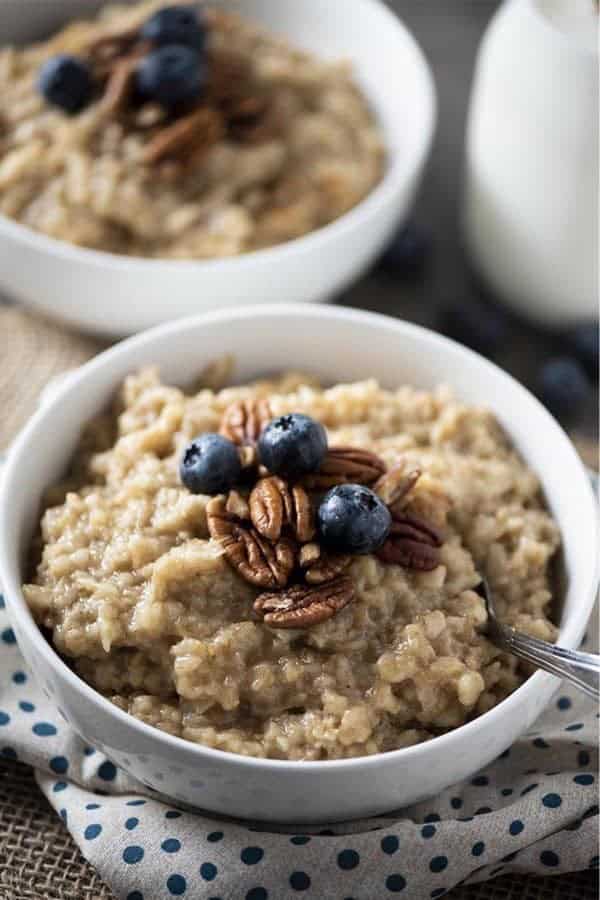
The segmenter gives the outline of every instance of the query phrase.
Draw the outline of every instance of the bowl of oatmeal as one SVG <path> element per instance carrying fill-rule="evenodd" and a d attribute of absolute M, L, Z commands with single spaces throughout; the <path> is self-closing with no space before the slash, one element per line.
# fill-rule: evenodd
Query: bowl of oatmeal
<path fill-rule="evenodd" d="M 293 305 L 226 311 L 160 327 L 103 353 L 52 390 L 9 453 L 0 499 L 0 573 L 19 644 L 33 670 L 77 732 L 136 777 L 177 801 L 228 814 L 291 822 L 343 819 L 401 807 L 434 794 L 487 764 L 529 727 L 558 686 L 552 675 L 524 671 L 516 659 L 501 653 L 480 633 L 485 614 L 476 588 L 482 573 L 489 579 L 502 617 L 524 631 L 575 648 L 585 628 L 595 593 L 598 542 L 595 502 L 584 469 L 566 435 L 537 401 L 504 372 L 472 352 L 432 332 L 386 317 L 336 308 Z M 389 510 L 388 530 L 343 536 L 343 546 L 328 544 L 323 497 L 350 484 L 374 494 Z M 263 441 L 264 427 L 281 418 L 302 417 L 308 470 L 294 474 Z M 236 449 L 240 456 L 216 457 L 206 473 L 196 440 Z M 270 470 L 256 470 L 256 452 Z"/>
<path fill-rule="evenodd" d="M 189 40 L 171 33 L 160 17 L 173 8 L 155 0 L 115 6 L 94 2 L 86 5 L 88 19 L 81 21 L 81 5 L 70 0 L 49 4 L 5 0 L 0 8 L 0 88 L 3 97 L 0 142 L 0 285 L 14 297 L 85 330 L 121 336 L 178 317 L 230 305 L 278 301 L 286 300 L 323 301 L 341 290 L 369 266 L 410 208 L 431 142 L 435 115 L 434 91 L 427 63 L 409 32 L 379 0 L 357 0 L 349 17 L 341 0 L 248 0 L 239 16 L 234 3 L 178 6 L 196 19 L 197 39 L 192 47 L 168 42 Z"/>

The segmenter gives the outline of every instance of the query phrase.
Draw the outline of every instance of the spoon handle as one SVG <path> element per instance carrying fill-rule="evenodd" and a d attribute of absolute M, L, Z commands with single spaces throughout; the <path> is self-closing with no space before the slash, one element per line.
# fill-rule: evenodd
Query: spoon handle
<path fill-rule="evenodd" d="M 494 633 L 491 637 L 511 653 L 540 668 L 568 681 L 596 700 L 600 700 L 600 656 L 593 654 L 563 648 L 524 634 L 495 620 L 490 624 Z"/>

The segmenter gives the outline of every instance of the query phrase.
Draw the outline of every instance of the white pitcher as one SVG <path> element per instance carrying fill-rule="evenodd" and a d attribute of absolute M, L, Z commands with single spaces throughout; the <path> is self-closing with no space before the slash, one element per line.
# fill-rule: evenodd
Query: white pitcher
<path fill-rule="evenodd" d="M 594 0 L 506 0 L 490 23 L 479 51 L 472 94 L 468 129 L 464 205 L 464 234 L 474 265 L 496 293 L 526 317 L 555 328 L 598 316 L 598 13 Z"/>

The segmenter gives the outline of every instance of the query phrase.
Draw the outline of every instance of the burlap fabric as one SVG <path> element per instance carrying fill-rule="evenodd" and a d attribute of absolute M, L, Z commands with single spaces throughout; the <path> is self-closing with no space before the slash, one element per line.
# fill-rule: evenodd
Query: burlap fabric
<path fill-rule="evenodd" d="M 81 855 L 63 824 L 40 792 L 28 767 L 6 760 L 0 760 L 0 900 L 58 900 L 63 898 L 87 900 L 109 900 L 112 894 Z M 33 409 L 38 393 L 52 376 L 89 358 L 102 348 L 97 342 L 74 335 L 13 308 L 0 309 L 0 345 L 3 351 L 3 362 L 0 371 L 0 401 L 2 412 L 0 423 L 0 447 L 5 446 Z M 469 888 L 459 888 L 446 895 L 453 900 L 591 900 L 599 897 L 597 873 L 587 872 L 563 877 L 543 878 L 508 876 Z M 597 447 L 585 442 L 581 448 L 590 463 L 597 461 Z"/>

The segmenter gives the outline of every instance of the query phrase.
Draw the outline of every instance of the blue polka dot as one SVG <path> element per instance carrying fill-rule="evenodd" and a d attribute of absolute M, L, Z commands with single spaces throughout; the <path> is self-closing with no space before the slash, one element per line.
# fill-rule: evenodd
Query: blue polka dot
<path fill-rule="evenodd" d="M 485 850 L 485 844 L 481 841 L 477 841 L 473 846 L 471 851 L 472 855 L 477 857 L 483 854 Z"/>
<path fill-rule="evenodd" d="M 65 824 L 67 823 L 67 809 L 63 808 L 59 810 L 59 815 Z"/>
<path fill-rule="evenodd" d="M 548 867 L 554 867 L 558 866 L 560 862 L 559 858 L 555 852 L 546 850 L 540 854 L 540 860 L 542 864 Z"/>
<path fill-rule="evenodd" d="M 381 841 L 381 848 L 383 852 L 389 855 L 395 853 L 398 849 L 399 845 L 399 841 L 397 837 L 392 835 L 384 837 Z"/>
<path fill-rule="evenodd" d="M 204 862 L 200 867 L 200 874 L 202 878 L 206 881 L 210 881 L 214 880 L 217 874 L 217 867 L 213 864 L 209 862 Z"/>
<path fill-rule="evenodd" d="M 51 758 L 49 764 L 51 769 L 57 774 L 64 774 L 68 769 L 69 765 L 68 761 L 65 757 L 61 756 Z"/>
<path fill-rule="evenodd" d="M 181 874 L 171 874 L 167 880 L 166 884 L 167 888 L 171 895 L 176 896 L 180 896 L 185 893 L 187 886 L 186 880 Z"/>
<path fill-rule="evenodd" d="M 145 805 L 146 801 L 145 800 L 137 799 L 139 800 L 135 800 L 127 801 L 125 805 L 130 806 L 138 806 Z"/>
<path fill-rule="evenodd" d="M 527 786 L 527 787 L 522 790 L 520 796 L 524 796 L 535 789 L 539 787 L 539 783 L 534 783 Z"/>
<path fill-rule="evenodd" d="M 421 832 L 422 837 L 427 839 L 432 837 L 436 834 L 436 830 L 435 826 L 431 825 L 426 825 L 422 827 Z"/>
<path fill-rule="evenodd" d="M 437 888 L 432 891 L 431 892 L 430 897 L 434 900 L 442 896 L 446 893 L 446 889 L 444 888 Z"/>
<path fill-rule="evenodd" d="M 98 837 L 102 831 L 102 826 L 99 824 L 92 824 L 87 826 L 84 832 L 84 836 L 86 840 L 92 840 Z"/>
<path fill-rule="evenodd" d="M 517 819 L 512 821 L 509 826 L 509 832 L 512 836 L 516 836 L 521 833 L 524 829 L 524 825 L 522 821 Z"/>
<path fill-rule="evenodd" d="M 127 895 L 126 900 L 144 900 L 143 894 L 139 891 L 136 890 L 131 892 Z"/>
<path fill-rule="evenodd" d="M 14 645 L 16 642 L 16 637 L 12 628 L 8 627 L 1 632 L 0 637 L 3 642 L 8 645 Z"/>
<path fill-rule="evenodd" d="M 474 786 L 486 786 L 490 783 L 488 777 L 484 775 L 480 775 L 472 779 L 471 784 Z"/>
<path fill-rule="evenodd" d="M 245 900 L 268 900 L 268 893 L 265 888 L 261 887 L 254 887 L 246 893 Z"/>
<path fill-rule="evenodd" d="M 512 795 L 514 789 L 510 788 L 505 788 L 501 790 L 502 797 L 503 796 L 508 796 Z"/>
<path fill-rule="evenodd" d="M 85 806 L 86 810 L 94 810 L 102 807 L 100 806 L 102 805 L 95 803 L 90 803 Z"/>
<path fill-rule="evenodd" d="M 125 822 L 125 828 L 130 831 L 136 828 L 139 823 L 139 819 L 135 817 L 129 817 Z"/>
<path fill-rule="evenodd" d="M 588 752 L 584 751 L 580 751 L 578 754 L 578 764 L 581 766 L 585 766 L 589 765 L 590 761 L 590 757 Z"/>
<path fill-rule="evenodd" d="M 462 804 L 462 799 L 458 797 L 452 797 L 450 803 L 453 809 L 459 809 L 462 807 L 463 803 Z"/>
<path fill-rule="evenodd" d="M 27 680 L 27 676 L 23 671 L 18 671 L 13 674 L 12 679 L 14 683 L 19 685 L 24 684 Z"/>
<path fill-rule="evenodd" d="M 289 878 L 289 882 L 292 889 L 296 891 L 303 891 L 309 889 L 311 882 L 310 878 L 304 871 L 294 871 Z"/>
<path fill-rule="evenodd" d="M 594 783 L 594 777 L 590 774 L 581 774 L 574 777 L 573 780 L 576 784 L 586 786 L 590 785 Z"/>
<path fill-rule="evenodd" d="M 579 730 L 583 729 L 584 725 L 583 723 L 575 723 L 568 725 L 565 729 L 565 731 L 570 732 L 578 731 Z"/>
<path fill-rule="evenodd" d="M 567 697 L 562 697 L 558 699 L 557 704 L 558 709 L 563 710 L 567 710 L 572 706 L 572 701 Z"/>
<path fill-rule="evenodd" d="M 207 841 L 214 843 L 219 842 L 224 836 L 222 831 L 215 831 L 207 834 Z"/>
<path fill-rule="evenodd" d="M 175 819 L 180 818 L 182 814 L 179 811 L 175 810 L 168 810 L 165 814 L 165 818 L 170 819 Z"/>
<path fill-rule="evenodd" d="M 117 772 L 115 765 L 110 761 L 106 760 L 99 767 L 97 773 L 100 778 L 105 781 L 111 781 L 115 779 Z"/>
<path fill-rule="evenodd" d="M 141 861 L 144 856 L 144 851 L 142 847 L 136 845 L 132 845 L 125 848 L 122 855 L 123 861 L 128 864 L 135 864 Z"/>
<path fill-rule="evenodd" d="M 550 745 L 543 739 L 543 738 L 539 737 L 533 740 L 532 744 L 537 748 L 544 749 L 548 749 Z"/>
<path fill-rule="evenodd" d="M 542 802 L 545 807 L 550 808 L 558 808 L 562 803 L 562 798 L 558 794 L 554 793 L 548 793 L 542 798 Z"/>
<path fill-rule="evenodd" d="M 264 851 L 258 847 L 246 847 L 241 852 L 240 857 L 243 863 L 247 865 L 254 865 L 260 862 L 264 855 Z"/>
<path fill-rule="evenodd" d="M 28 701 L 19 701 L 19 708 L 24 712 L 34 712 L 35 708 L 34 704 Z"/>
<path fill-rule="evenodd" d="M 89 757 L 95 753 L 95 749 L 93 747 L 87 746 L 85 746 L 83 751 L 85 756 Z"/>
<path fill-rule="evenodd" d="M 2 726 L 7 725 L 10 721 L 10 717 L 6 712 L 2 711 L 0 711 L 0 726 Z"/>
<path fill-rule="evenodd" d="M 446 869 L 448 865 L 448 860 L 446 856 L 441 855 L 433 858 L 430 862 L 429 866 L 431 871 L 435 873 L 438 873 Z"/>
<path fill-rule="evenodd" d="M 310 842 L 311 838 L 307 835 L 295 835 L 290 838 L 290 842 L 295 845 L 304 845 Z"/>
<path fill-rule="evenodd" d="M 387 890 L 393 893 L 398 893 L 404 890 L 406 886 L 406 880 L 402 875 L 398 874 L 393 874 L 388 876 L 385 883 Z"/>
<path fill-rule="evenodd" d="M 340 868 L 344 870 L 350 870 L 355 868 L 359 865 L 360 859 L 359 855 L 356 851 L 349 849 L 345 849 L 338 854 L 337 859 L 337 863 Z"/>
<path fill-rule="evenodd" d="M 52 736 L 56 735 L 57 731 L 56 727 L 52 724 L 47 722 L 40 722 L 35 724 L 32 728 L 33 733 L 39 736 L 45 737 L 46 736 Z"/>
<path fill-rule="evenodd" d="M 7 759 L 13 760 L 17 760 L 17 754 L 14 748 L 7 746 L 0 748 L 0 756 L 1 756 Z"/>
<path fill-rule="evenodd" d="M 56 781 L 53 787 L 53 792 L 58 793 L 58 792 L 62 792 L 64 790 L 68 787 L 67 783 L 63 781 Z"/>
<path fill-rule="evenodd" d="M 436 822 L 440 822 L 441 820 L 439 814 L 435 813 L 431 813 L 426 816 L 423 821 L 426 823 Z"/>
<path fill-rule="evenodd" d="M 180 841 L 174 838 L 170 838 L 163 841 L 161 845 L 162 850 L 168 853 L 175 853 L 179 851 L 181 847 Z"/>

